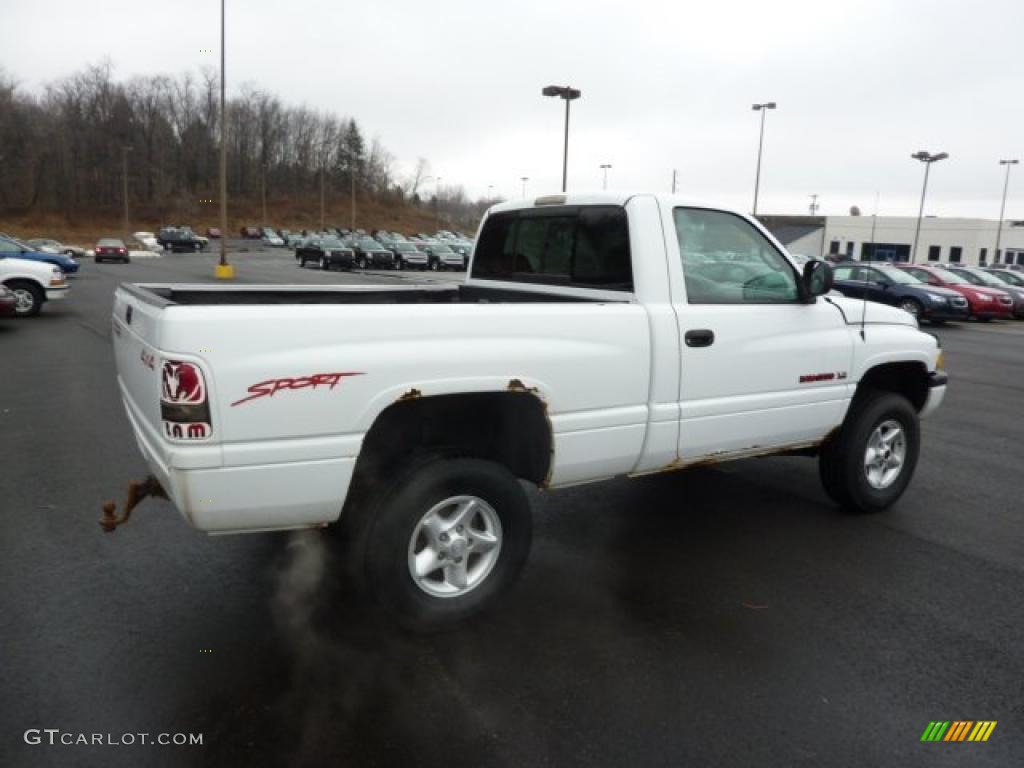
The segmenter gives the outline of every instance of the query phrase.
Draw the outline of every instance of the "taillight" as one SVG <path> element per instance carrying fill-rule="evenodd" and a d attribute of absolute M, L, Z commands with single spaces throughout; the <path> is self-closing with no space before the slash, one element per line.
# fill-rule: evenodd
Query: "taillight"
<path fill-rule="evenodd" d="M 119 248 L 119 253 L 124 254 L 126 253 L 126 249 L 122 248 Z"/>
<path fill-rule="evenodd" d="M 212 436 L 212 429 L 205 380 L 199 367 L 192 363 L 164 359 L 161 370 L 161 416 L 166 436 L 173 439 L 192 440 L 201 440 Z"/>

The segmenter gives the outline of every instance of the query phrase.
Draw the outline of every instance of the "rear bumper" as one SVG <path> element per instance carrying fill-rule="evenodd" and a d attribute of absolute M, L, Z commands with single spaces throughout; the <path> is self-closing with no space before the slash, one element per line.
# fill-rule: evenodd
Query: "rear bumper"
<path fill-rule="evenodd" d="M 154 443 L 159 438 L 144 426 L 122 386 L 122 399 L 140 450 L 152 473 L 158 480 L 172 502 L 190 525 L 210 534 L 282 530 L 320 526 L 336 521 L 340 514 L 353 474 L 356 458 L 351 457 L 232 467 L 200 468 L 177 468 L 174 452 L 166 463 Z"/>
<path fill-rule="evenodd" d="M 948 381 L 948 377 L 946 373 L 942 371 L 937 371 L 929 373 L 928 388 L 928 392 L 925 403 L 919 414 L 920 419 L 926 418 L 934 412 L 941 404 L 944 398 Z"/>

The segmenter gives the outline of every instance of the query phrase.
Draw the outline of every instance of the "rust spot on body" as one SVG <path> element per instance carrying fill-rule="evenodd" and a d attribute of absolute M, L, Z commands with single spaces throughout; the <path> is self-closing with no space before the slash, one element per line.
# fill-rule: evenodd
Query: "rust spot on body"
<path fill-rule="evenodd" d="M 510 380 L 507 386 L 507 391 L 520 392 L 525 392 L 537 395 L 539 391 L 537 387 L 527 387 L 518 377 Z"/>

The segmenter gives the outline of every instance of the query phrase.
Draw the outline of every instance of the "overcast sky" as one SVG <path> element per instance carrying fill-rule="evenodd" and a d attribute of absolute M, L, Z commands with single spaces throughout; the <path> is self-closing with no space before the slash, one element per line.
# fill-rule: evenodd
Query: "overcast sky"
<path fill-rule="evenodd" d="M 572 106 L 569 166 L 569 190 L 601 188 L 601 163 L 610 163 L 609 188 L 668 191 L 675 167 L 683 195 L 745 210 L 751 208 L 759 123 L 752 102 L 777 101 L 778 109 L 767 116 L 759 211 L 766 213 L 805 213 L 812 193 L 818 193 L 821 213 L 843 214 L 854 204 L 870 215 L 878 192 L 880 214 L 916 215 L 924 167 L 909 155 L 919 149 L 950 152 L 951 158 L 932 167 L 926 214 L 997 217 L 1004 176 L 998 159 L 1024 156 L 1024 3 L 1019 0 L 860 0 L 856 2 L 785 0 L 707 0 L 703 2 L 601 2 L 597 0 L 371 0 L 361 3 L 332 0 L 228 0 L 227 73 L 229 93 L 247 81 L 279 95 L 284 101 L 353 116 L 392 151 L 402 172 L 424 156 L 445 183 L 463 183 L 470 195 L 520 196 L 520 177 L 529 176 L 528 195 L 560 188 L 564 103 L 540 95 L 544 84 L 570 84 L 584 93 Z M 119 79 L 139 74 L 174 73 L 218 63 L 220 3 L 215 0 L 3 0 L 5 43 L 0 49 L 0 64 L 29 91 L 109 56 Z M 1024 171 L 1018 166 L 1007 203 L 1007 218 L 1024 218 Z"/>

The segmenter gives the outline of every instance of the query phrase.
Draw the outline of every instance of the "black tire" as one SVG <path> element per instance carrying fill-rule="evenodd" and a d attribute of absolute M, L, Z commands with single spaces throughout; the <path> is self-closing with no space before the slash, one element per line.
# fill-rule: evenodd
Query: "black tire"
<path fill-rule="evenodd" d="M 402 259 L 396 256 L 393 263 L 393 268 L 397 271 L 401 271 L 403 268 Z"/>
<path fill-rule="evenodd" d="M 355 264 L 358 269 L 364 270 L 367 266 L 367 262 L 365 257 L 360 256 L 355 259 Z"/>
<path fill-rule="evenodd" d="M 357 576 L 372 600 L 381 607 L 400 625 L 413 630 L 439 630 L 449 628 L 486 608 L 516 580 L 528 556 L 532 535 L 532 515 L 528 499 L 519 482 L 505 467 L 492 462 L 468 458 L 435 458 L 414 462 L 402 481 L 393 484 L 369 515 L 352 545 Z M 425 514 L 435 505 L 453 496 L 474 495 L 489 504 L 500 520 L 501 542 L 494 565 L 478 584 L 461 595 L 445 597 L 435 596 L 419 586 L 409 570 L 409 550 L 413 535 Z M 467 564 L 473 552 L 466 550 Z"/>
<path fill-rule="evenodd" d="M 918 300 L 911 298 L 904 298 L 899 302 L 897 306 L 920 320 L 922 318 L 923 310 L 923 305 Z"/>
<path fill-rule="evenodd" d="M 910 402 L 902 395 L 876 390 L 868 390 L 856 395 L 841 429 L 823 445 L 819 458 L 819 473 L 822 484 L 827 494 L 846 511 L 860 513 L 871 513 L 885 510 L 899 499 L 909 484 L 917 464 L 920 447 L 920 432 L 918 414 Z M 894 421 L 903 429 L 905 456 L 898 475 L 884 488 L 876 488 L 868 481 L 865 465 L 868 442 L 875 430 L 887 421 Z"/>
<path fill-rule="evenodd" d="M 439 261 L 435 259 L 431 259 L 429 262 L 429 269 L 433 271 L 439 271 L 440 267 Z"/>
<path fill-rule="evenodd" d="M 990 317 L 976 317 L 976 321 L 983 323 L 987 323 L 991 322 L 992 318 Z"/>
<path fill-rule="evenodd" d="M 319 263 L 321 270 L 325 271 L 329 271 L 330 262 L 327 257 L 321 255 Z"/>
<path fill-rule="evenodd" d="M 32 317 L 38 315 L 45 300 L 45 292 L 37 285 L 27 281 L 16 280 L 6 283 L 6 287 L 16 294 L 18 301 L 16 312 L 16 317 Z M 25 302 L 30 302 L 26 307 Z"/>

